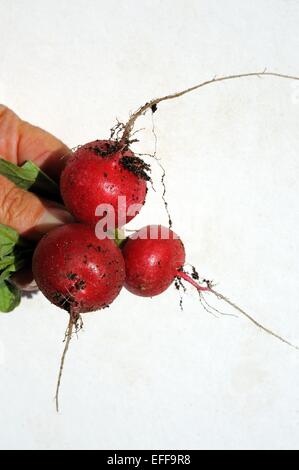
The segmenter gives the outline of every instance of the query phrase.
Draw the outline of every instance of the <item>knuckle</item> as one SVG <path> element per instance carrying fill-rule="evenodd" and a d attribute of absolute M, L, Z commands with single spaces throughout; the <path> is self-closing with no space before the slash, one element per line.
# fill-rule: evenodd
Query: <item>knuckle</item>
<path fill-rule="evenodd" d="M 4 119 L 11 115 L 14 115 L 13 111 L 11 109 L 4 105 L 0 103 L 0 120 Z"/>
<path fill-rule="evenodd" d="M 12 110 L 5 106 L 0 104 L 0 153 L 3 157 L 13 161 L 17 161 L 17 156 L 19 129 L 19 119 L 15 113 Z"/>
<path fill-rule="evenodd" d="M 14 221 L 22 218 L 26 217 L 26 210 L 28 209 L 28 205 L 26 199 L 26 193 L 12 184 L 5 190 L 1 191 L 0 198 L 1 209 L 0 213 L 1 217 L 0 217 L 5 223 L 10 225 L 14 225 Z"/>
<path fill-rule="evenodd" d="M 0 223 L 2 223 L 10 226 L 22 233 L 34 227 L 44 212 L 45 208 L 43 202 L 34 194 L 26 191 L 17 187 L 11 182 L 4 177 L 0 176 Z"/>

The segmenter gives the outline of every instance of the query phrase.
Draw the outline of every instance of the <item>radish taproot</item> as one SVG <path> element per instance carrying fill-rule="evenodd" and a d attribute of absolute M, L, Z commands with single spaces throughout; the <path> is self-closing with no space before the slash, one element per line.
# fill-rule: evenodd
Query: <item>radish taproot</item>
<path fill-rule="evenodd" d="M 204 279 L 200 285 L 199 281 L 199 277 L 194 268 L 191 276 L 184 270 L 185 258 L 185 251 L 183 243 L 176 233 L 168 228 L 160 225 L 148 225 L 135 232 L 123 242 L 122 248 L 125 264 L 126 277 L 125 284 L 125 288 L 135 295 L 146 297 L 152 297 L 162 293 L 177 279 L 186 281 L 196 288 L 201 295 L 204 292 L 213 294 L 219 299 L 225 302 L 235 309 L 255 325 L 276 338 L 294 348 L 299 350 L 299 348 L 288 341 L 279 335 L 261 324 L 245 311 L 222 294 L 215 290 L 211 282 Z"/>
<path fill-rule="evenodd" d="M 136 156 L 124 145 L 119 142 L 111 140 L 97 140 L 79 147 L 68 160 L 60 178 L 60 190 L 65 205 L 77 220 L 87 224 L 94 225 L 105 215 L 105 211 L 98 214 L 97 209 L 102 204 L 112 207 L 117 218 L 115 228 L 125 225 L 138 213 L 145 201 L 147 189 L 147 181 L 151 179 L 148 174 L 150 167 L 140 158 Z M 120 197 L 125 198 L 126 207 L 136 207 L 134 212 L 127 213 L 124 207 L 122 207 Z"/>

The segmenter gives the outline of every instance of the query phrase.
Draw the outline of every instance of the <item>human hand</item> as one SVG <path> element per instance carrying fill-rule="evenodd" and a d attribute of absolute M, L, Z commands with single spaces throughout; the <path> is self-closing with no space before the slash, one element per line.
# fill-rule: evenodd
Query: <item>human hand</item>
<path fill-rule="evenodd" d="M 10 109 L 0 104 L 0 156 L 13 163 L 20 164 L 27 160 L 32 160 L 51 177 L 57 181 L 64 166 L 66 158 L 70 151 L 62 142 L 47 132 L 22 120 Z M 20 234 L 37 239 L 54 226 L 73 221 L 71 216 L 61 205 L 41 199 L 34 194 L 16 187 L 11 181 L 0 175 L 0 223 L 7 225 L 17 230 Z M 28 285 L 30 281 L 27 271 L 24 279 L 20 279 L 19 284 Z"/>

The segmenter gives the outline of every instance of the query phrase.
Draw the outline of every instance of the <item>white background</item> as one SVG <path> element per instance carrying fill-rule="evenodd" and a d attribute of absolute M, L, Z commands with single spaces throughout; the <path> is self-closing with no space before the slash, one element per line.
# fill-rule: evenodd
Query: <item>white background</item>
<path fill-rule="evenodd" d="M 224 317 L 217 319 L 205 312 L 191 287 L 186 295 L 184 312 L 180 312 L 177 291 L 171 289 L 155 299 L 136 298 L 124 290 L 109 310 L 84 316 L 84 331 L 72 342 L 66 364 L 61 393 L 61 413 L 56 415 L 53 397 L 67 315 L 47 302 L 40 294 L 33 299 L 25 299 L 18 311 L 0 316 L 0 447 L 12 449 L 169 448 L 259 448 L 297 448 L 299 435 L 299 353 L 265 334 L 242 318 Z M 51 131 L 72 147 L 96 138 L 106 138 L 116 119 L 126 120 L 130 112 L 151 98 L 179 90 L 218 75 L 267 69 L 299 75 L 299 2 L 295 0 L 229 0 L 221 2 L 214 0 L 108 0 L 0 0 L 0 101 L 10 106 L 24 118 Z M 299 88 L 289 81 L 267 78 L 253 78 L 213 85 L 174 101 L 162 104 L 154 116 L 159 154 L 167 171 L 168 197 L 175 229 L 184 240 L 189 261 L 195 264 L 203 275 L 218 282 L 218 289 L 243 306 L 259 320 L 299 345 L 298 256 Z M 159 195 L 150 195 L 142 214 L 131 225 L 135 228 L 147 223 L 167 223 Z M 136 127 L 144 127 L 138 148 L 145 152 L 153 151 L 152 121 L 149 113 Z M 225 305 L 219 305 L 224 312 L 230 311 Z"/>

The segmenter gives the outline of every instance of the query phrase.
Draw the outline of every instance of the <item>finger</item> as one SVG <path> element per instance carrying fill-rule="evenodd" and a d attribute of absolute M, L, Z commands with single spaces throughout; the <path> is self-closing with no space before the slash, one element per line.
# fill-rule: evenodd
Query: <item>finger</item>
<path fill-rule="evenodd" d="M 21 189 L 17 187 L 10 181 L 0 175 L 0 223 L 7 225 L 13 228 L 23 235 L 31 238 L 38 239 L 45 233 L 55 226 L 73 221 L 72 216 L 60 205 L 48 201 L 44 201 L 40 199 L 34 194 Z"/>
<path fill-rule="evenodd" d="M 0 104 L 0 153 L 4 158 L 17 164 L 21 164 L 27 160 L 32 160 L 45 171 L 48 175 L 57 180 L 61 172 L 65 165 L 66 159 L 70 153 L 70 149 L 66 146 L 58 139 L 49 133 L 38 127 L 32 125 L 27 122 L 22 120 L 10 109 Z"/>

